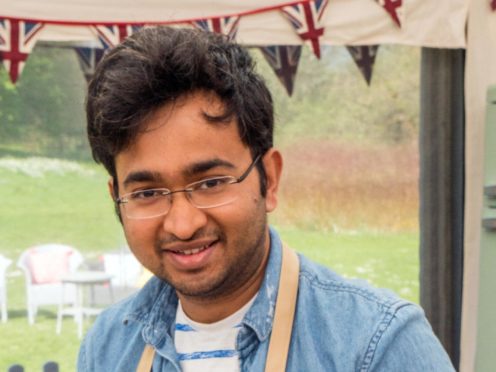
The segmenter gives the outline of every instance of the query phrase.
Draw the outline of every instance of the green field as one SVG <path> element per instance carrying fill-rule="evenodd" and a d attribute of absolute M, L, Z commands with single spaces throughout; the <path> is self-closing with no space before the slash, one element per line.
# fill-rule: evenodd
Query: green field
<path fill-rule="evenodd" d="M 70 244 L 78 248 L 89 263 L 97 261 L 101 253 L 122 247 L 125 243 L 119 224 L 113 213 L 106 187 L 107 176 L 99 167 L 87 164 L 39 158 L 16 159 L 12 158 L 0 158 L 0 192 L 2 205 L 0 215 L 0 252 L 14 261 L 7 273 L 9 322 L 0 325 L 0 371 L 6 371 L 9 365 L 18 362 L 23 364 L 27 371 L 39 371 L 46 360 L 56 360 L 61 366 L 61 371 L 74 371 L 79 341 L 76 334 L 76 326 L 71 318 L 65 318 L 61 335 L 55 333 L 56 308 L 50 307 L 41 310 L 34 326 L 28 326 L 25 308 L 24 279 L 14 264 L 21 252 L 29 246 L 40 243 L 55 242 Z M 412 301 L 418 302 L 418 235 L 414 230 L 388 231 L 376 227 L 368 229 L 344 229 L 336 231 L 314 223 L 300 227 L 287 217 L 287 211 L 270 217 L 286 242 L 298 251 L 346 276 L 366 279 L 376 286 L 389 288 Z M 281 205 L 291 196 L 282 194 Z"/>

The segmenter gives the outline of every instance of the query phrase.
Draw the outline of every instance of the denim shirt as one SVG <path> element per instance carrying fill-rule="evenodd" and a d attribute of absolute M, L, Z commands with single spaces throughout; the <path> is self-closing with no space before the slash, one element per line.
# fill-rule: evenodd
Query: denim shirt
<path fill-rule="evenodd" d="M 388 292 L 372 288 L 366 284 L 344 279 L 328 269 L 314 263 L 299 254 L 300 266 L 298 295 L 286 372 L 319 371 L 370 371 L 435 372 L 454 371 L 452 364 L 419 307 L 396 297 Z M 181 371 L 173 340 L 176 309 L 178 300 L 174 289 L 158 278 L 152 278 L 143 289 L 130 298 L 109 308 L 101 314 L 85 338 L 79 352 L 78 371 L 96 372 L 125 371 L 135 371 L 146 342 L 153 345 L 156 350 L 152 371 Z M 239 355 L 241 371 L 263 371 L 270 339 L 281 264 L 281 243 L 276 231 L 270 229 L 271 246 L 265 277 L 255 301 L 245 316 L 237 340 L 236 347 Z"/>

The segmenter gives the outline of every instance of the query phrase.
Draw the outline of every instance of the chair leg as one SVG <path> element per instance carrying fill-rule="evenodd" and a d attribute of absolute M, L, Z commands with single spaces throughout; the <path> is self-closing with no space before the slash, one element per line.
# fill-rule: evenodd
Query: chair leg
<path fill-rule="evenodd" d="M 3 323 L 7 322 L 8 318 L 7 307 L 6 308 L 6 303 L 5 299 L 2 299 L 1 319 Z"/>
<path fill-rule="evenodd" d="M 63 284 L 62 285 L 62 286 L 60 294 L 60 298 L 59 303 L 57 316 L 56 333 L 60 335 L 62 325 L 63 311 L 64 311 L 65 295 L 64 297 L 65 288 Z"/>
<path fill-rule="evenodd" d="M 31 325 L 33 325 L 35 321 L 36 310 L 36 306 L 34 304 L 30 303 L 29 302 L 27 310 L 28 314 L 28 323 Z"/>
<path fill-rule="evenodd" d="M 56 331 L 57 334 L 59 334 L 61 333 L 62 321 L 62 310 L 59 308 L 57 316 Z"/>

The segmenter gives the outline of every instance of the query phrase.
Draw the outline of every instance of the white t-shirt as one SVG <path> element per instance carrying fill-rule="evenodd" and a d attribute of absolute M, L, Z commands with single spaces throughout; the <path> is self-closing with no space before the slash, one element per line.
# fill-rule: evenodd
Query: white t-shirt
<path fill-rule="evenodd" d="M 236 339 L 241 326 L 241 322 L 244 316 L 254 301 L 255 295 L 249 302 L 236 312 L 228 317 L 215 323 L 207 324 L 195 322 L 186 316 L 179 300 L 176 314 L 175 335 L 174 340 L 182 371 L 189 372 L 223 372 L 240 371 L 238 354 L 236 350 Z"/>

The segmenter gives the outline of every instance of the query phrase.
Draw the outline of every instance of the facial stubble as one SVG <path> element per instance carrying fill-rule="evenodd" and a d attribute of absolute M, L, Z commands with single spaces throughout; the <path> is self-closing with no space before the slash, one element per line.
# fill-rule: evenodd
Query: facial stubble
<path fill-rule="evenodd" d="M 213 300 L 223 297 L 227 297 L 253 279 L 254 275 L 259 271 L 267 255 L 266 246 L 267 217 L 263 208 L 259 205 L 256 212 L 248 225 L 232 234 L 233 238 L 231 242 L 220 228 L 196 232 L 191 240 L 214 236 L 218 238 L 218 246 L 213 249 L 222 249 L 222 267 L 213 269 L 218 270 L 213 277 L 209 278 L 209 267 L 190 272 L 191 280 L 177 280 L 165 266 L 165 262 L 161 260 L 161 272 L 155 274 L 174 288 L 181 295 L 199 300 Z M 155 250 L 159 255 L 163 254 L 164 240 L 156 241 Z M 205 277 L 200 280 L 194 279 L 195 275 L 202 276 L 202 270 L 206 270 Z"/>

